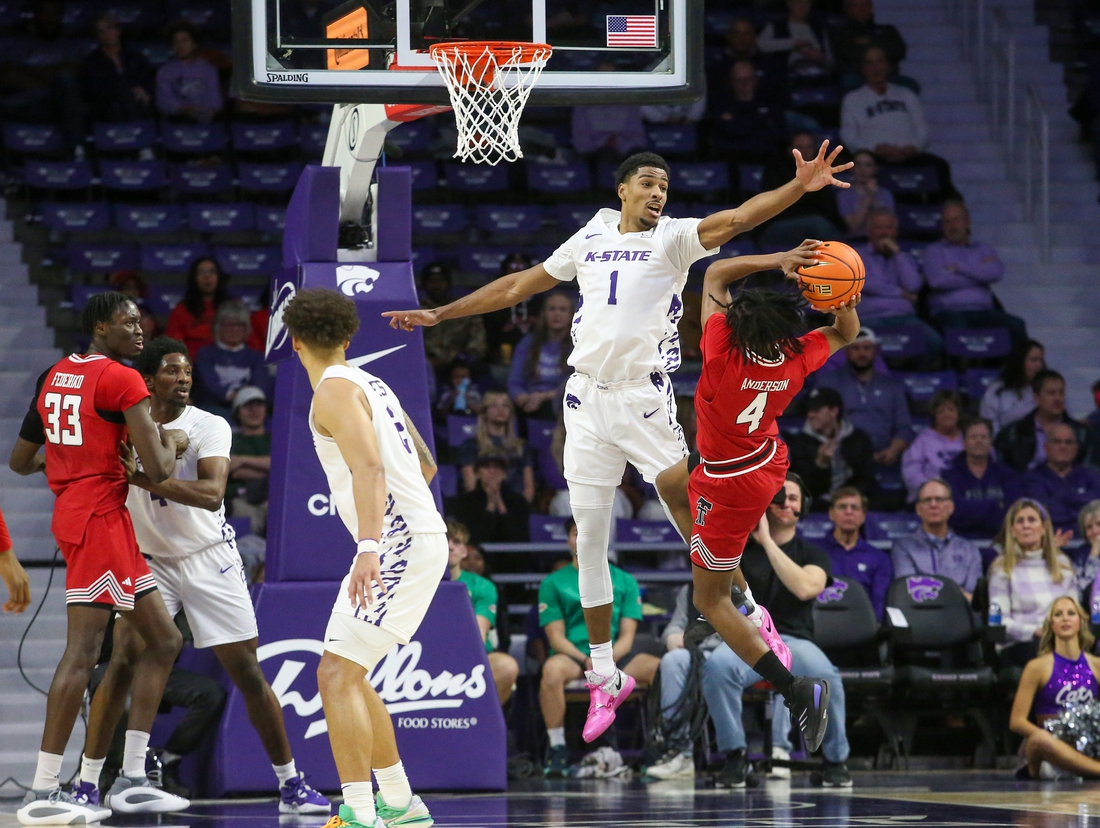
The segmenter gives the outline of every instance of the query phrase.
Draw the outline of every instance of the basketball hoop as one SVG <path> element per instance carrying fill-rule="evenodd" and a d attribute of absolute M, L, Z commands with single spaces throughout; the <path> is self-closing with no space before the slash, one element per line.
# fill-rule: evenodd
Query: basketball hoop
<path fill-rule="evenodd" d="M 433 44 L 429 52 L 446 84 L 455 114 L 458 137 L 455 157 L 465 161 L 494 165 L 503 161 L 514 161 L 522 157 L 518 133 L 519 120 L 530 93 L 553 51 L 548 44 L 498 41 L 466 41 Z"/>

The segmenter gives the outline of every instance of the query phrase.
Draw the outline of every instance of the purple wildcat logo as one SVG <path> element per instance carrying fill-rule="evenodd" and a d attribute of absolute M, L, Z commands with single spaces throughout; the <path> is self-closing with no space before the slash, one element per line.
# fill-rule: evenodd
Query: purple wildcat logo
<path fill-rule="evenodd" d="M 847 583 L 843 581 L 837 580 L 818 595 L 817 601 L 824 604 L 831 602 L 841 601 L 848 587 Z"/>
<path fill-rule="evenodd" d="M 571 394 L 567 394 L 565 398 L 566 405 L 572 409 L 578 409 L 581 403 L 578 397 Z"/>
<path fill-rule="evenodd" d="M 918 603 L 937 599 L 940 591 L 943 587 L 943 582 L 938 579 L 926 576 L 911 576 L 906 579 L 906 584 L 907 590 L 912 600 Z"/>

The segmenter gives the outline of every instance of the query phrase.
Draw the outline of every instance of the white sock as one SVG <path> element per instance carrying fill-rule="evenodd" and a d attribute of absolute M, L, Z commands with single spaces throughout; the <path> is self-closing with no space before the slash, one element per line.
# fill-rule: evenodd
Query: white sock
<path fill-rule="evenodd" d="M 146 755 L 150 737 L 149 733 L 133 730 L 127 730 L 125 736 L 125 744 L 122 774 L 128 777 L 146 777 Z"/>
<path fill-rule="evenodd" d="M 551 748 L 562 746 L 566 744 L 564 729 L 564 725 L 560 727 L 550 728 L 547 729 L 547 733 L 549 738 L 549 743 Z"/>
<path fill-rule="evenodd" d="M 609 641 L 601 644 L 590 645 L 590 655 L 593 665 L 593 671 L 603 676 L 608 677 L 615 674 L 616 668 L 613 652 L 613 644 Z"/>
<path fill-rule="evenodd" d="M 375 808 L 373 786 L 370 781 L 349 783 L 341 785 L 344 803 L 352 809 L 355 821 L 367 826 L 374 826 L 377 818 Z"/>
<path fill-rule="evenodd" d="M 401 761 L 389 767 L 380 769 L 373 769 L 374 777 L 378 784 L 379 791 L 387 806 L 399 809 L 407 808 L 411 802 L 412 791 Z"/>
<path fill-rule="evenodd" d="M 280 788 L 289 780 L 298 777 L 296 769 L 295 762 L 292 758 L 286 765 L 278 765 L 272 764 L 273 769 L 278 779 Z"/>
<path fill-rule="evenodd" d="M 106 759 L 106 758 L 96 760 L 90 759 L 85 755 L 82 759 L 80 774 L 80 780 L 83 782 L 89 782 L 98 787 L 100 778 Z"/>
<path fill-rule="evenodd" d="M 31 788 L 36 791 L 51 791 L 60 788 L 59 778 L 64 756 L 60 755 L 39 751 L 36 772 Z"/>

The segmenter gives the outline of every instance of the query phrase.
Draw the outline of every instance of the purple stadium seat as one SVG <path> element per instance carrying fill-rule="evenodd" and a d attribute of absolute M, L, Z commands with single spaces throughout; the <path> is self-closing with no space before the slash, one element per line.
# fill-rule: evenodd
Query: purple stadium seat
<path fill-rule="evenodd" d="M 46 156 L 55 155 L 64 151 L 65 145 L 60 127 L 52 124 L 32 124 L 8 123 L 3 126 L 3 145 L 8 151 L 25 155 Z"/>
<path fill-rule="evenodd" d="M 226 164 L 214 165 L 175 165 L 171 171 L 171 187 L 186 197 L 200 198 L 228 191 L 233 187 L 233 176 L 231 168 Z"/>
<path fill-rule="evenodd" d="M 463 246 L 458 249 L 459 265 L 461 270 L 466 273 L 479 276 L 486 281 L 492 280 L 500 275 L 500 266 L 504 259 L 511 251 L 505 248 L 470 246 Z"/>
<path fill-rule="evenodd" d="M 282 253 L 281 248 L 273 247 L 256 247 L 216 246 L 214 250 L 214 255 L 221 264 L 227 274 L 231 276 L 267 276 L 282 266 Z"/>
<path fill-rule="evenodd" d="M 428 263 L 438 261 L 440 256 L 436 248 L 430 245 L 418 245 L 413 247 L 412 252 L 412 264 L 414 274 L 419 274 L 421 269 Z"/>
<path fill-rule="evenodd" d="M 871 512 L 867 516 L 865 527 L 865 533 L 868 541 L 893 541 L 899 538 L 915 533 L 920 527 L 920 520 L 915 515 Z"/>
<path fill-rule="evenodd" d="M 240 232 L 254 229 L 256 222 L 254 206 L 249 202 L 241 202 L 224 204 L 191 202 L 188 206 L 188 223 L 192 230 L 203 232 Z"/>
<path fill-rule="evenodd" d="M 106 273 L 126 269 L 137 269 L 138 259 L 136 245 L 124 243 L 114 244 L 90 244 L 73 242 L 68 245 L 68 265 L 71 270 L 78 273 Z"/>
<path fill-rule="evenodd" d="M 764 165 L 760 164 L 751 164 L 743 163 L 738 165 L 738 176 L 739 188 L 742 192 L 749 193 L 758 193 L 762 191 L 762 182 L 764 170 Z"/>
<path fill-rule="evenodd" d="M 173 56 L 171 46 L 166 40 L 158 39 L 150 41 L 136 42 L 133 44 L 136 49 L 141 52 L 154 67 L 158 67 L 169 61 Z"/>
<path fill-rule="evenodd" d="M 901 250 L 907 253 L 914 258 L 918 265 L 923 266 L 925 252 L 930 243 L 927 239 L 923 240 L 913 240 L 899 239 L 898 243 Z"/>
<path fill-rule="evenodd" d="M 96 123 L 93 130 L 94 144 L 100 153 L 111 153 L 130 152 L 152 147 L 157 138 L 157 129 L 154 121 L 138 121 L 123 123 Z"/>
<path fill-rule="evenodd" d="M 302 126 L 299 132 L 299 145 L 303 153 L 312 158 L 320 158 L 324 152 L 329 126 L 323 125 L 310 124 Z"/>
<path fill-rule="evenodd" d="M 988 328 L 976 329 L 946 328 L 943 333 L 946 353 L 951 356 L 975 359 L 987 359 L 1007 356 L 1011 348 L 1008 328 Z"/>
<path fill-rule="evenodd" d="M 674 165 L 672 169 L 671 186 L 676 192 L 705 193 L 715 193 L 727 191 L 729 184 L 729 172 L 728 165 L 723 162 L 708 162 L 706 163 L 683 163 Z"/>
<path fill-rule="evenodd" d="M 422 192 L 438 189 L 439 183 L 439 174 L 435 161 L 414 161 L 407 164 L 410 170 L 413 191 Z"/>
<path fill-rule="evenodd" d="M 430 122 L 418 121 L 401 124 L 386 135 L 387 140 L 400 148 L 403 153 L 408 154 L 423 153 L 429 149 L 436 135 L 435 125 Z"/>
<path fill-rule="evenodd" d="M 686 397 L 693 398 L 700 378 L 700 373 L 681 370 L 674 373 L 671 377 L 675 397 Z"/>
<path fill-rule="evenodd" d="M 172 9 L 174 16 L 178 16 L 188 20 L 199 29 L 210 30 L 228 27 L 228 6 L 215 0 L 186 0 L 182 4 L 174 5 Z"/>
<path fill-rule="evenodd" d="M 535 514 L 529 517 L 529 534 L 531 543 L 564 543 L 568 540 L 565 530 L 565 517 Z"/>
<path fill-rule="evenodd" d="M 680 537 L 673 525 L 665 521 L 649 521 L 620 519 L 616 521 L 615 538 L 618 543 L 644 543 L 648 544 L 669 543 L 680 541 Z"/>
<path fill-rule="evenodd" d="M 659 154 L 672 156 L 692 154 L 697 151 L 697 132 L 695 124 L 654 124 L 647 127 L 647 134 L 651 148 Z"/>
<path fill-rule="evenodd" d="M 587 165 L 582 162 L 562 163 L 538 163 L 532 162 L 527 164 L 528 187 L 534 192 L 557 194 L 588 192 L 592 186 L 591 176 Z"/>
<path fill-rule="evenodd" d="M 814 543 L 820 543 L 830 535 L 833 529 L 833 525 L 826 515 L 818 513 L 812 513 L 807 515 L 803 515 L 798 524 L 798 532 L 805 539 Z"/>
<path fill-rule="evenodd" d="M 794 416 L 782 416 L 777 419 L 777 424 L 782 435 L 794 435 L 801 432 L 805 423 L 805 418 Z"/>
<path fill-rule="evenodd" d="M 136 205 L 114 204 L 113 209 L 115 226 L 122 230 L 133 233 L 156 232 L 161 233 L 174 231 L 180 228 L 182 221 L 182 211 L 180 205 Z"/>
<path fill-rule="evenodd" d="M 480 206 L 477 211 L 477 225 L 482 231 L 497 235 L 525 236 L 534 234 L 541 231 L 544 211 L 539 205 L 488 205 Z"/>
<path fill-rule="evenodd" d="M 980 400 L 989 386 L 999 377 L 1000 373 L 997 369 L 967 369 L 964 374 L 963 386 L 968 396 L 973 400 Z"/>
<path fill-rule="evenodd" d="M 43 204 L 40 209 L 43 223 L 48 229 L 60 232 L 93 232 L 105 230 L 110 225 L 110 208 L 106 202 L 81 204 L 53 203 Z"/>
<path fill-rule="evenodd" d="M 233 298 L 240 300 L 251 311 L 259 310 L 260 298 L 255 285 L 231 285 L 228 288 L 228 294 Z"/>
<path fill-rule="evenodd" d="M 163 319 L 167 317 L 183 298 L 184 290 L 182 284 L 178 286 L 165 286 L 161 285 L 151 286 L 145 300 L 146 303 L 156 316 Z"/>
<path fill-rule="evenodd" d="M 926 338 L 924 326 L 917 324 L 897 325 L 881 330 L 875 330 L 879 343 L 880 350 L 884 358 L 895 358 L 899 359 L 920 356 L 926 352 Z"/>
<path fill-rule="evenodd" d="M 937 372 L 914 372 L 897 374 L 904 385 L 910 403 L 927 403 L 935 393 L 941 390 L 957 390 L 958 385 L 957 374 L 953 371 L 941 371 Z"/>
<path fill-rule="evenodd" d="M 226 137 L 224 127 L 219 124 L 202 124 L 170 123 L 163 125 L 161 134 L 162 144 L 165 150 L 172 153 L 189 154 L 209 154 L 224 150 L 226 146 Z"/>
<path fill-rule="evenodd" d="M 791 101 L 795 109 L 802 107 L 809 106 L 833 107 L 838 105 L 840 101 L 840 93 L 838 88 L 833 86 L 815 86 L 791 90 Z"/>
<path fill-rule="evenodd" d="M 450 415 L 447 419 L 447 443 L 452 448 L 457 448 L 469 438 L 476 436 L 477 428 L 477 417 Z"/>
<path fill-rule="evenodd" d="M 473 164 L 449 163 L 445 166 L 447 187 L 453 191 L 462 192 L 501 192 L 509 189 L 508 172 L 504 165 L 490 166 Z"/>
<path fill-rule="evenodd" d="M 297 136 L 293 122 L 288 121 L 266 123 L 234 123 L 231 128 L 232 144 L 235 150 L 246 152 L 257 152 L 274 151 L 287 148 L 297 143 Z"/>
<path fill-rule="evenodd" d="M 566 233 L 571 234 L 587 224 L 597 211 L 597 206 L 590 204 L 560 204 L 554 209 L 560 229 Z"/>
<path fill-rule="evenodd" d="M 118 160 L 107 160 L 100 163 L 102 186 L 109 191 L 128 192 L 146 192 L 163 188 L 166 183 L 166 168 L 164 162 L 159 160 L 140 161 Z"/>
<path fill-rule="evenodd" d="M 161 23 L 160 16 L 157 12 L 156 4 L 132 2 L 121 2 L 115 0 L 99 6 L 99 12 L 112 15 L 119 23 L 123 29 L 134 30 L 151 29 Z"/>
<path fill-rule="evenodd" d="M 154 272 L 177 273 L 186 272 L 194 260 L 203 256 L 209 255 L 208 245 L 201 243 L 195 244 L 146 244 L 141 246 L 141 266 L 142 270 Z"/>
<path fill-rule="evenodd" d="M 448 204 L 444 205 L 414 205 L 412 212 L 412 224 L 414 233 L 428 235 L 458 234 L 465 230 L 469 223 L 469 217 L 466 209 L 461 205 Z"/>
<path fill-rule="evenodd" d="M 537 450 L 549 449 L 553 438 L 553 434 L 556 427 L 556 421 L 552 420 L 534 419 L 528 419 L 527 423 L 528 433 L 527 441 L 530 447 Z"/>
<path fill-rule="evenodd" d="M 70 293 L 73 311 L 78 313 L 82 312 L 91 296 L 105 292 L 110 289 L 108 285 L 93 285 L 75 284 L 70 287 Z"/>
<path fill-rule="evenodd" d="M 76 190 L 90 187 L 93 181 L 92 171 L 85 161 L 60 162 L 36 161 L 25 164 L 23 171 L 23 181 L 28 188 L 38 190 Z"/>
<path fill-rule="evenodd" d="M 538 465 L 537 472 L 548 487 L 558 491 L 567 489 L 568 485 L 562 474 L 553 455 L 547 448 L 538 453 Z"/>
<path fill-rule="evenodd" d="M 256 229 L 263 233 L 280 234 L 284 231 L 286 222 L 286 207 L 259 205 L 256 209 Z"/>
<path fill-rule="evenodd" d="M 246 191 L 269 192 L 288 192 L 294 188 L 302 171 L 302 164 L 295 163 L 241 163 L 237 165 L 240 188 Z"/>
<path fill-rule="evenodd" d="M 445 463 L 438 466 L 437 479 L 438 479 L 441 493 L 444 498 L 455 497 L 458 493 L 458 471 L 454 465 Z"/>
<path fill-rule="evenodd" d="M 930 194 L 938 192 L 940 188 L 940 182 L 937 169 L 933 166 L 894 166 L 886 164 L 879 167 L 878 178 L 880 183 L 887 189 L 896 194 Z"/>
<path fill-rule="evenodd" d="M 916 236 L 926 238 L 937 238 L 942 234 L 940 221 L 941 207 L 934 205 L 923 205 L 901 204 L 896 206 L 898 221 L 899 234 L 905 236 Z"/>

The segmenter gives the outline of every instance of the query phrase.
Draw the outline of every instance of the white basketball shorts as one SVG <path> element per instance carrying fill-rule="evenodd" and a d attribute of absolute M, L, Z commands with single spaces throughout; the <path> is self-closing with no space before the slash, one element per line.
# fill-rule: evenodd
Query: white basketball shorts
<path fill-rule="evenodd" d="M 195 648 L 205 648 L 252 639 L 258 636 L 257 622 L 245 575 L 244 566 L 236 547 L 227 543 L 219 543 L 192 555 L 180 558 L 148 558 L 148 564 L 155 577 L 169 613 L 174 617 L 180 609 L 184 610 L 193 635 Z"/>
<path fill-rule="evenodd" d="M 637 468 L 647 482 L 653 483 L 657 475 L 687 456 L 688 451 L 682 428 L 676 418 L 676 405 L 670 377 L 656 371 L 649 379 L 616 383 L 601 383 L 585 375 L 575 374 L 566 382 L 564 405 L 566 436 L 564 455 L 564 475 L 567 481 L 596 485 L 618 486 L 628 461 Z"/>

